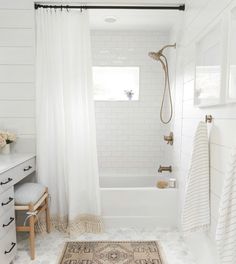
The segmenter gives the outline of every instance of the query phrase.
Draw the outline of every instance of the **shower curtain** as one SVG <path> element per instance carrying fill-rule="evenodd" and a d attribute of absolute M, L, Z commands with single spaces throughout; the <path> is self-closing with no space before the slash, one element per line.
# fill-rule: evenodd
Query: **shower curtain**
<path fill-rule="evenodd" d="M 53 225 L 60 230 L 79 233 L 88 232 L 99 232 L 101 229 L 98 172 L 95 127 L 94 106 L 92 88 L 91 55 L 88 15 L 86 11 L 72 10 L 37 9 L 36 14 L 36 39 L 37 47 L 36 58 L 37 62 L 36 83 L 36 89 L 37 119 L 36 123 L 37 137 L 37 171 L 39 181 L 48 187 L 51 198 L 51 216 Z"/>

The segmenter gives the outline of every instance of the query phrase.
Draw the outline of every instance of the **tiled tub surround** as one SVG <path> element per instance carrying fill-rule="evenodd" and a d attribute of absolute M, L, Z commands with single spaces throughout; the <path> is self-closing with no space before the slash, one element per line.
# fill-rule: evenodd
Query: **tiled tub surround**
<path fill-rule="evenodd" d="M 196 264 L 184 241 L 180 234 L 177 231 L 168 229 L 146 229 L 124 228 L 118 229 L 109 229 L 104 233 L 95 235 L 93 234 L 89 234 L 83 235 L 79 237 L 74 237 L 70 238 L 61 233 L 57 232 L 56 231 L 46 235 L 41 234 L 37 235 L 36 246 L 37 257 L 35 261 L 31 261 L 27 252 L 28 242 L 27 240 L 21 241 L 18 245 L 18 255 L 14 264 L 56 264 L 62 252 L 63 246 L 66 241 L 72 241 L 77 240 L 86 241 L 93 240 L 91 241 L 100 240 L 120 241 L 127 240 L 159 240 L 161 243 L 168 264 Z"/>
<path fill-rule="evenodd" d="M 169 163 L 170 161 L 165 158 L 165 148 L 163 140 L 163 136 L 168 129 L 168 125 L 164 128 L 160 122 L 159 114 L 161 98 L 163 90 L 163 72 L 159 63 L 154 61 L 148 57 L 148 52 L 158 50 L 168 42 L 168 34 L 164 32 L 142 31 L 92 31 L 92 53 L 94 66 L 136 66 L 140 67 L 140 88 L 138 101 L 95 101 L 98 153 L 100 175 L 118 173 L 119 175 L 126 174 L 139 175 L 143 174 L 151 176 L 156 176 L 158 167 L 162 163 Z"/>

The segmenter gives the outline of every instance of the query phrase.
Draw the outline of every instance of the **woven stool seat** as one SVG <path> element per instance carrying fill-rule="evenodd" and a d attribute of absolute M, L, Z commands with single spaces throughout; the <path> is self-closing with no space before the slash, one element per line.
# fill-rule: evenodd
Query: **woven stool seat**
<path fill-rule="evenodd" d="M 28 205 L 31 203 L 35 204 L 38 200 L 42 197 L 46 190 L 46 187 L 39 183 L 23 183 L 25 184 L 20 184 L 16 185 L 15 190 L 15 204 L 18 205 Z"/>

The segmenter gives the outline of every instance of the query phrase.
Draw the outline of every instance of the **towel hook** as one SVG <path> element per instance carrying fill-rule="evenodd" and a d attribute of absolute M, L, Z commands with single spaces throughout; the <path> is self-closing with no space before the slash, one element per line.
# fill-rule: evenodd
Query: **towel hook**
<path fill-rule="evenodd" d="M 206 115 L 205 118 L 205 122 L 208 123 L 212 123 L 213 118 L 212 115 Z"/>

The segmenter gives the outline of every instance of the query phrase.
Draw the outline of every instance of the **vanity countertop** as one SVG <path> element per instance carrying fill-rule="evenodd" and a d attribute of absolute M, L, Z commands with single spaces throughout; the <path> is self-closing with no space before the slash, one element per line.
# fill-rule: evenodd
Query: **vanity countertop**
<path fill-rule="evenodd" d="M 8 170 L 30 159 L 35 157 L 36 155 L 33 153 L 11 153 L 13 154 L 6 155 L 0 154 L 0 173 L 3 173 Z"/>

